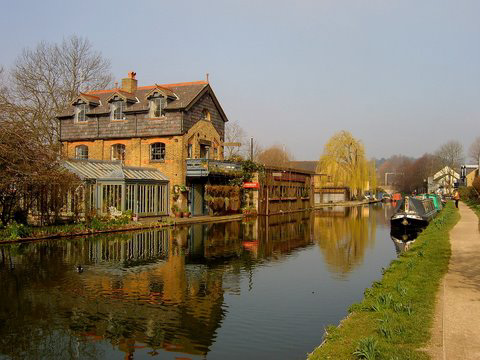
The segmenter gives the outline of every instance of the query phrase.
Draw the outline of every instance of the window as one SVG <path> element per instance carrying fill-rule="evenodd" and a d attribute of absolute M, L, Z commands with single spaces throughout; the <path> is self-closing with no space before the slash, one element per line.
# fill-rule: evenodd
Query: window
<path fill-rule="evenodd" d="M 209 159 L 210 146 L 202 144 L 200 146 L 200 158 L 203 159 Z"/>
<path fill-rule="evenodd" d="M 192 158 L 193 156 L 193 146 L 192 144 L 188 144 L 187 147 L 187 158 Z"/>
<path fill-rule="evenodd" d="M 119 101 L 114 101 L 112 104 L 112 119 L 115 120 L 124 120 L 125 116 L 124 118 L 125 102 L 121 100 Z"/>
<path fill-rule="evenodd" d="M 86 116 L 87 108 L 87 104 L 81 104 L 76 106 L 76 122 L 85 122 L 87 121 Z"/>
<path fill-rule="evenodd" d="M 217 147 L 214 147 L 214 159 L 217 159 L 218 155 L 218 151 Z"/>
<path fill-rule="evenodd" d="M 119 160 L 124 161 L 125 159 L 126 149 L 125 145 L 121 144 L 115 144 L 111 146 L 111 160 Z"/>
<path fill-rule="evenodd" d="M 84 145 L 80 145 L 75 147 L 75 158 L 78 159 L 88 159 L 88 146 Z"/>
<path fill-rule="evenodd" d="M 210 116 L 210 112 L 206 109 L 205 108 L 202 112 L 202 116 L 203 120 L 205 120 L 210 121 L 211 117 Z"/>
<path fill-rule="evenodd" d="M 165 159 L 165 144 L 163 143 L 152 143 L 150 147 L 150 159 L 153 161 L 164 161 Z"/>
<path fill-rule="evenodd" d="M 165 99 L 162 97 L 157 97 L 150 100 L 150 116 L 154 118 L 158 118 L 164 116 Z"/>

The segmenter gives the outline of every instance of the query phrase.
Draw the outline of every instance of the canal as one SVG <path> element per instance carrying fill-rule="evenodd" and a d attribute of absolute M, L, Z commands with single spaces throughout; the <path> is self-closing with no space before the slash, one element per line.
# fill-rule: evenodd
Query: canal
<path fill-rule="evenodd" d="M 0 246 L 0 358 L 73 359 L 303 359 L 321 342 L 325 326 L 337 323 L 346 316 L 349 305 L 362 300 L 364 289 L 381 277 L 382 271 L 396 255 L 396 247 L 390 236 L 391 205 L 374 204 L 349 208 L 334 207 L 312 212 L 214 224 L 202 224 L 165 229 L 46 241 Z"/>

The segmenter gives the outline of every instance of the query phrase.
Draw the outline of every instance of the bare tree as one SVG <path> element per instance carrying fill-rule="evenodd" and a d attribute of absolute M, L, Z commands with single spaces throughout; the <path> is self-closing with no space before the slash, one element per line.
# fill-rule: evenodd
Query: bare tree
<path fill-rule="evenodd" d="M 2 130 L 0 136 L 0 223 L 6 225 L 17 212 L 25 214 L 21 217 L 26 220 L 26 215 L 35 203 L 42 216 L 42 222 L 52 209 L 58 216 L 58 210 L 63 204 L 64 195 L 68 189 L 77 185 L 75 176 L 62 169 L 58 160 L 58 145 L 45 144 L 39 140 L 35 129 L 23 122 L 17 120 L 17 112 L 8 113 L 8 109 L 0 107 L 0 126 Z"/>
<path fill-rule="evenodd" d="M 244 130 L 237 121 L 232 121 L 225 124 L 225 143 L 230 144 L 224 146 L 224 155 L 226 159 L 233 159 L 242 157 L 243 153 L 242 148 L 245 144 L 246 135 Z M 238 143 L 238 145 L 234 145 L 234 143 Z"/>
<path fill-rule="evenodd" d="M 459 171 L 460 167 L 464 160 L 463 147 L 461 143 L 457 141 L 449 141 L 440 147 L 435 154 L 437 160 L 438 167 L 440 167 L 441 175 L 445 180 L 444 181 L 446 185 L 447 192 L 451 193 L 453 188 L 454 182 L 457 175 L 454 173 Z"/>
<path fill-rule="evenodd" d="M 454 170 L 458 171 L 463 161 L 464 161 L 463 148 L 462 144 L 460 142 L 452 140 L 444 144 L 437 150 L 435 154 L 437 158 L 439 165 L 443 167 L 447 166 Z"/>
<path fill-rule="evenodd" d="M 289 162 L 293 160 L 293 158 L 289 151 L 284 147 L 280 145 L 274 145 L 262 151 L 258 154 L 257 161 L 258 162 L 265 165 L 276 166 L 287 166 Z"/>
<path fill-rule="evenodd" d="M 59 44 L 40 43 L 33 49 L 25 49 L 16 61 L 10 75 L 12 91 L 8 95 L 7 101 L 23 108 L 29 116 L 21 118 L 40 132 L 43 142 L 54 143 L 58 138 L 58 129 L 56 117 L 65 109 L 78 93 L 94 89 L 107 87 L 112 81 L 109 61 L 103 58 L 100 52 L 94 50 L 92 45 L 86 38 L 72 36 Z"/>
<path fill-rule="evenodd" d="M 253 146 L 253 161 L 257 162 L 259 161 L 259 157 L 263 150 L 262 146 L 256 141 L 254 139 Z M 248 144 L 248 152 L 250 152 L 250 144 Z"/>
<path fill-rule="evenodd" d="M 470 146 L 469 151 L 469 155 L 470 157 L 474 162 L 476 164 L 480 163 L 480 137 L 477 137 Z"/>

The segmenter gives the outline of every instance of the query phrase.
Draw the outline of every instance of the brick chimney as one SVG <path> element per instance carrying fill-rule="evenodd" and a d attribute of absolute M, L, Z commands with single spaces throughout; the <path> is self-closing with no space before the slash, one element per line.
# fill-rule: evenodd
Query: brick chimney
<path fill-rule="evenodd" d="M 128 92 L 133 93 L 136 91 L 137 87 L 137 80 L 135 79 L 136 73 L 132 71 L 128 73 L 128 77 L 122 79 L 122 90 Z"/>

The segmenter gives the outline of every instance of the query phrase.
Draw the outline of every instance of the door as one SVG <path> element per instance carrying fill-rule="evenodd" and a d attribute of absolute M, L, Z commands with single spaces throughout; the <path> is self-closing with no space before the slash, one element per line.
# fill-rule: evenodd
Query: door
<path fill-rule="evenodd" d="M 195 184 L 192 184 L 193 191 L 192 212 L 193 215 L 203 215 L 204 213 L 204 188 L 203 184 L 199 183 Z"/>

